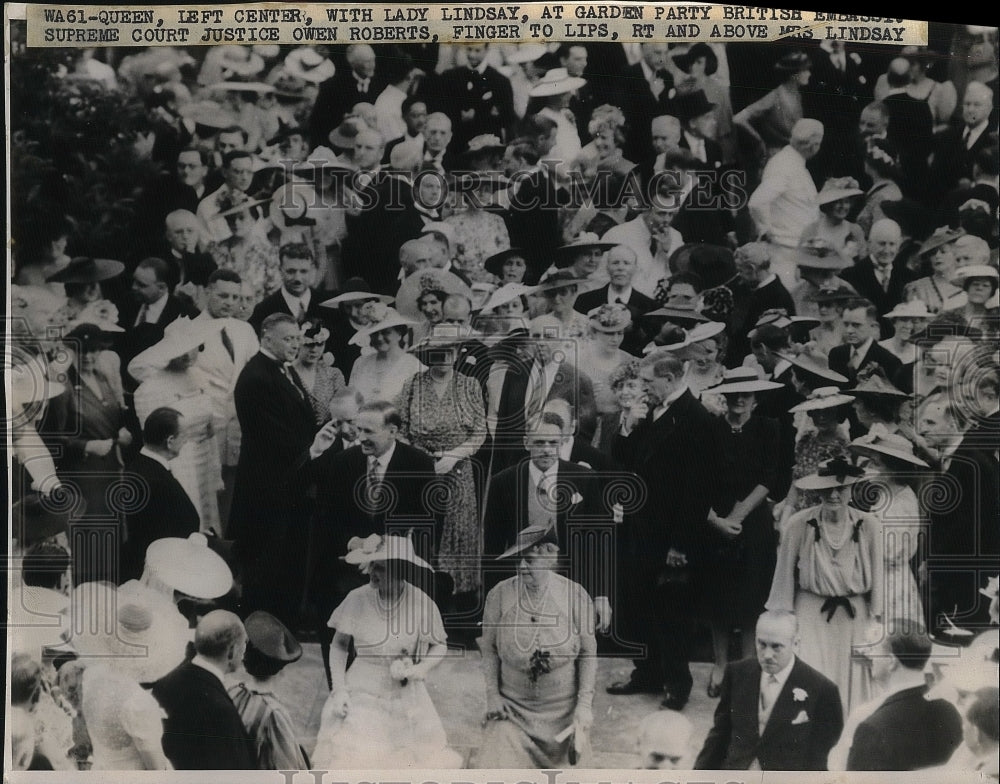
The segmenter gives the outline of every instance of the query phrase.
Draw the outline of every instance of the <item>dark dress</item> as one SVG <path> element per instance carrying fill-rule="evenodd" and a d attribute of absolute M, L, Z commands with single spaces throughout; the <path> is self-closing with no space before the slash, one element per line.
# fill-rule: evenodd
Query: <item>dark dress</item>
<path fill-rule="evenodd" d="M 712 526 L 706 523 L 703 568 L 698 572 L 705 609 L 712 617 L 738 625 L 754 622 L 763 609 L 770 590 L 776 558 L 776 539 L 770 505 L 764 501 L 744 519 L 742 532 L 733 539 L 727 539 Z M 777 474 L 777 454 L 779 427 L 775 420 L 754 414 L 739 431 L 734 430 L 723 416 L 716 420 L 720 449 L 718 473 L 712 487 L 714 492 L 712 506 L 719 516 L 724 517 L 759 484 L 767 487 L 773 496 Z"/>

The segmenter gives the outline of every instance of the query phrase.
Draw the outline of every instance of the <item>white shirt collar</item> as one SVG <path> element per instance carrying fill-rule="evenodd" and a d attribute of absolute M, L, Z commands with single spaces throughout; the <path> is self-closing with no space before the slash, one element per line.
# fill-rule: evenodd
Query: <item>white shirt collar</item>
<path fill-rule="evenodd" d="M 555 464 L 543 473 L 535 464 L 532 460 L 529 464 L 529 477 L 533 487 L 537 488 L 544 479 L 553 479 L 557 477 L 558 463 Z"/>
<path fill-rule="evenodd" d="M 779 690 L 783 688 L 794 666 L 796 657 L 793 655 L 790 661 L 783 669 L 773 675 L 779 683 Z M 763 685 L 772 675 L 761 669 L 761 685 Z"/>
<path fill-rule="evenodd" d="M 140 449 L 140 454 L 145 456 L 157 462 L 169 471 L 171 471 L 170 462 L 161 455 L 144 446 Z"/>
<path fill-rule="evenodd" d="M 200 667 L 216 676 L 221 683 L 225 686 L 225 674 L 213 663 L 204 658 L 200 655 L 196 654 L 192 660 L 192 664 Z"/>
<path fill-rule="evenodd" d="M 684 129 L 683 134 L 688 143 L 689 149 L 693 153 L 697 150 L 704 150 L 705 146 L 705 139 L 693 135 L 688 131 Z"/>
<path fill-rule="evenodd" d="M 851 356 L 853 356 L 855 352 L 855 348 L 859 357 L 864 358 L 870 349 L 872 345 L 874 339 L 869 337 L 864 343 L 857 347 L 852 347 Z"/>
<path fill-rule="evenodd" d="M 658 406 L 654 410 L 654 419 L 665 413 L 672 403 L 679 399 L 688 389 L 687 383 L 681 383 L 679 387 L 673 392 Z"/>
<path fill-rule="evenodd" d="M 380 474 L 384 475 L 395 451 L 396 443 L 394 440 L 393 442 L 383 455 L 377 457 L 371 456 L 369 456 L 369 462 L 374 457 L 374 461 L 378 467 Z"/>
<path fill-rule="evenodd" d="M 655 79 L 658 78 L 656 73 L 650 67 L 643 58 L 639 62 L 643 72 L 645 78 L 647 82 L 651 82 Z"/>
<path fill-rule="evenodd" d="M 296 298 L 292 295 L 283 287 L 280 289 L 281 295 L 288 307 L 292 315 L 297 318 L 299 311 L 300 302 L 307 312 L 311 301 L 311 289 L 307 288 L 301 297 Z"/>
<path fill-rule="evenodd" d="M 154 323 L 158 322 L 169 299 L 169 294 L 166 294 L 157 301 L 150 304 L 146 304 L 145 323 Z"/>
<path fill-rule="evenodd" d="M 478 73 L 478 74 L 483 75 L 485 71 L 488 66 L 488 62 L 484 59 L 479 63 L 479 65 L 472 69 Z"/>

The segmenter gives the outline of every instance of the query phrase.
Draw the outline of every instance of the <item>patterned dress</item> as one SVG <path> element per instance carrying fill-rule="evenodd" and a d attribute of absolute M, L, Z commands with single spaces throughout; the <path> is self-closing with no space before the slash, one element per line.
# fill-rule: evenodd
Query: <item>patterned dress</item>
<path fill-rule="evenodd" d="M 511 247 L 506 225 L 500 216 L 476 209 L 469 208 L 452 214 L 444 220 L 455 229 L 456 238 L 455 261 L 460 269 L 470 272 L 483 269 L 484 262 L 487 258 Z"/>
<path fill-rule="evenodd" d="M 486 432 L 486 413 L 481 387 L 473 378 L 455 372 L 442 395 L 437 394 L 429 370 L 412 377 L 405 384 L 395 403 L 403 421 L 401 433 L 412 445 L 432 455 L 453 449 L 469 441 L 478 439 L 481 444 Z M 436 493 L 431 502 L 440 505 L 444 518 L 436 566 L 454 577 L 456 594 L 479 590 L 480 583 L 478 559 L 482 552 L 474 466 L 470 459 L 462 459 L 446 474 L 440 477 L 447 491 Z"/>
<path fill-rule="evenodd" d="M 309 768 L 309 759 L 298 742 L 298 735 L 288 712 L 271 691 L 258 684 L 240 682 L 229 687 L 227 691 L 239 713 L 244 725 L 253 741 L 257 757 L 258 770 L 305 770 Z"/>
<path fill-rule="evenodd" d="M 346 386 L 343 373 L 338 369 L 321 362 L 315 366 L 315 377 L 311 389 L 307 389 L 308 398 L 314 413 L 316 424 L 322 427 L 330 418 L 330 402 L 337 392 Z"/>

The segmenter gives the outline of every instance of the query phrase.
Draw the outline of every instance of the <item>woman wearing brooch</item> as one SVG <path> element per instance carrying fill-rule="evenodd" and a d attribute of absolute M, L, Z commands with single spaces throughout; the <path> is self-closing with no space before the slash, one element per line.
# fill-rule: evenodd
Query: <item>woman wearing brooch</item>
<path fill-rule="evenodd" d="M 552 530 L 533 525 L 520 532 L 516 543 L 499 558 L 518 557 L 517 574 L 497 584 L 488 594 L 485 605 L 481 646 L 487 694 L 487 710 L 483 740 L 473 768 L 550 768 L 576 762 L 588 750 L 597 664 L 593 602 L 581 585 L 554 572 L 559 547 L 548 539 Z"/>
<path fill-rule="evenodd" d="M 314 768 L 327 770 L 346 769 L 460 768 L 460 756 L 448 748 L 446 733 L 425 685 L 427 675 L 447 653 L 446 639 L 442 616 L 431 598 L 406 578 L 425 584 L 430 580 L 417 579 L 422 570 L 431 571 L 431 566 L 417 556 L 409 538 L 374 534 L 363 540 L 353 536 L 343 559 L 369 575 L 369 583 L 350 592 L 329 618 L 328 626 L 337 629 L 329 657 L 333 688 L 324 706 L 312 761 Z M 357 655 L 348 670 L 348 655 L 352 645 Z"/>
<path fill-rule="evenodd" d="M 852 646 L 865 644 L 871 620 L 880 621 L 883 617 L 884 570 L 882 528 L 877 518 L 850 506 L 851 488 L 863 475 L 863 470 L 838 457 L 820 465 L 816 473 L 795 481 L 797 489 L 819 492 L 821 503 L 794 514 L 782 532 L 774 577 L 766 609 L 776 611 L 793 611 L 799 619 L 801 658 L 837 684 L 845 712 L 872 697 L 870 672 L 861 661 L 852 657 Z"/>

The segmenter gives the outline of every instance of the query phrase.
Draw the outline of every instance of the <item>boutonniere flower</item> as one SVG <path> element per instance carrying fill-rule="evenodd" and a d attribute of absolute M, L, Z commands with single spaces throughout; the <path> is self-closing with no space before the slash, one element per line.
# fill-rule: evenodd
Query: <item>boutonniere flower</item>
<path fill-rule="evenodd" d="M 808 693 L 804 689 L 800 688 L 793 688 L 793 700 L 796 702 L 802 702 L 806 701 L 808 697 Z"/>
<path fill-rule="evenodd" d="M 571 498 L 571 504 L 579 504 L 584 500 L 582 496 L 578 493 L 574 492 Z"/>

